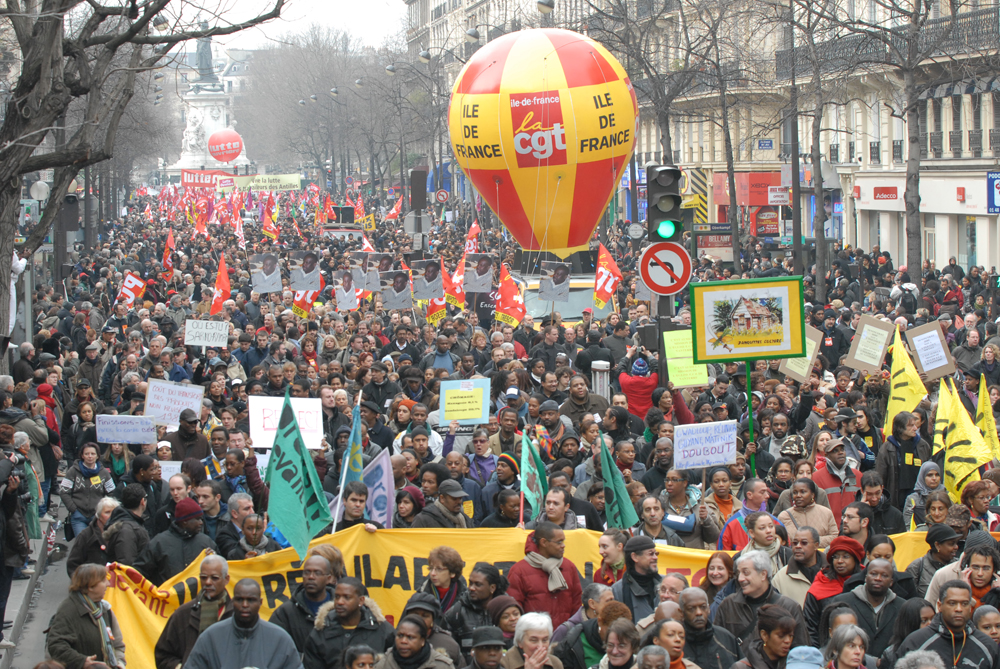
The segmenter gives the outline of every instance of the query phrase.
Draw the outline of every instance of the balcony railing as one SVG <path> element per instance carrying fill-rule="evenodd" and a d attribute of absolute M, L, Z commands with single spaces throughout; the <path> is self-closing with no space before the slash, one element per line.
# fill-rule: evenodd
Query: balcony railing
<path fill-rule="evenodd" d="M 963 146 L 962 147 L 964 133 L 960 130 L 949 131 L 949 145 L 953 158 L 961 158 Z"/>
<path fill-rule="evenodd" d="M 990 145 L 990 149 L 994 157 L 1000 157 L 1000 129 L 990 129 L 989 137 Z"/>
<path fill-rule="evenodd" d="M 812 76 L 814 58 L 823 74 L 840 72 L 864 65 L 894 65 L 885 41 L 863 34 L 847 34 L 816 45 L 815 51 L 805 46 L 775 52 L 777 80 L 790 80 L 793 68 L 799 76 Z M 920 52 L 932 51 L 932 55 L 952 55 L 1000 48 L 1000 7 L 995 6 L 980 10 L 961 12 L 957 15 L 928 20 L 921 29 L 917 47 Z M 907 54 L 910 28 L 909 23 L 900 23 L 886 39 L 894 42 L 894 51 Z"/>
<path fill-rule="evenodd" d="M 852 141 L 848 143 L 848 161 L 852 164 L 855 160 L 855 142 Z"/>
<path fill-rule="evenodd" d="M 920 159 L 927 159 L 928 155 L 928 147 L 929 133 L 920 133 Z"/>
<path fill-rule="evenodd" d="M 978 130 L 972 130 L 968 131 L 968 141 L 969 151 L 971 152 L 972 156 L 977 158 L 982 157 L 982 129 Z"/>
<path fill-rule="evenodd" d="M 871 164 L 876 165 L 881 164 L 881 142 L 874 141 L 869 143 L 869 160 Z"/>
<path fill-rule="evenodd" d="M 835 164 L 840 162 L 839 157 L 839 144 L 831 144 L 829 148 L 829 161 Z"/>
<path fill-rule="evenodd" d="M 943 152 L 943 131 L 929 132 L 930 144 L 930 150 L 933 157 L 938 159 L 942 158 Z"/>
<path fill-rule="evenodd" d="M 892 160 L 894 164 L 898 164 L 903 163 L 904 145 L 904 140 L 893 140 L 892 145 Z"/>

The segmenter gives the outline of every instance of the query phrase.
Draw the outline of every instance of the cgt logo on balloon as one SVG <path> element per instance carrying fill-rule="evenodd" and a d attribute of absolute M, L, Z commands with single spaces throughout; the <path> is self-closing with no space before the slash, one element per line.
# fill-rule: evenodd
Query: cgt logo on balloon
<path fill-rule="evenodd" d="M 514 144 L 519 167 L 537 167 L 544 163 L 548 165 L 561 165 L 567 163 L 565 129 L 559 95 L 559 91 L 545 91 L 540 93 L 512 94 L 510 100 L 512 123 L 514 130 Z"/>

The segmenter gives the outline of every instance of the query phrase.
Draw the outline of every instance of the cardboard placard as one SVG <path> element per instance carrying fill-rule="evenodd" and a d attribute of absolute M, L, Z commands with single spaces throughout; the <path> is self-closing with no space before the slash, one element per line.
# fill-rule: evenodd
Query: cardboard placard
<path fill-rule="evenodd" d="M 230 323 L 225 321 L 211 321 L 196 319 L 186 319 L 185 323 L 184 346 L 223 347 L 228 346 Z"/>
<path fill-rule="evenodd" d="M 811 325 L 806 325 L 806 355 L 800 358 L 786 359 L 781 360 L 778 368 L 779 372 L 801 383 L 805 383 L 809 381 L 813 366 L 819 351 L 822 333 Z"/>
<path fill-rule="evenodd" d="M 880 370 L 884 361 L 885 354 L 895 332 L 895 325 L 867 315 L 862 315 L 844 365 L 863 372 L 867 376 Z M 831 366 L 835 367 L 839 365 L 839 361 L 828 361 Z"/>
<path fill-rule="evenodd" d="M 284 397 L 249 396 L 249 407 L 250 438 L 255 449 L 269 449 L 273 447 L 284 402 Z M 291 398 L 291 403 L 303 441 L 308 449 L 318 450 L 322 448 L 323 428 L 322 404 L 320 398 Z"/>
<path fill-rule="evenodd" d="M 476 425 L 489 423 L 490 403 L 489 399 L 490 391 L 490 379 L 468 379 L 470 380 L 446 381 L 441 382 L 441 411 L 440 426 L 447 427 L 452 420 L 458 420 L 460 425 Z"/>
<path fill-rule="evenodd" d="M 921 326 L 909 329 L 905 332 L 908 347 L 918 371 L 926 376 L 927 381 L 933 380 L 954 374 L 956 370 L 955 362 L 947 345 L 940 323 L 936 320 Z"/>
<path fill-rule="evenodd" d="M 724 421 L 676 426 L 674 444 L 674 466 L 678 469 L 696 469 L 736 463 L 737 420 Z"/>
<path fill-rule="evenodd" d="M 708 386 L 709 382 L 707 365 L 694 363 L 692 359 L 693 355 L 693 342 L 690 327 L 663 332 L 663 342 L 662 355 L 666 356 L 668 377 L 675 389 Z"/>
<path fill-rule="evenodd" d="M 96 427 L 97 439 L 99 443 L 148 444 L 157 442 L 157 433 L 154 418 L 150 416 L 140 416 L 120 415 L 112 416 L 99 414 L 96 418 Z"/>
<path fill-rule="evenodd" d="M 179 414 L 185 409 L 191 408 L 200 418 L 202 402 L 205 390 L 204 386 L 199 385 L 178 383 L 156 379 L 149 379 L 143 413 L 144 415 L 153 417 L 156 425 L 179 426 Z"/>

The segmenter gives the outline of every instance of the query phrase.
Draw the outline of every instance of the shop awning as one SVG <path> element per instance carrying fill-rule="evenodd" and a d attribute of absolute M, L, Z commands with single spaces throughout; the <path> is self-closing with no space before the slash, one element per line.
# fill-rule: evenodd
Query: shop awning
<path fill-rule="evenodd" d="M 992 77 L 978 78 L 940 84 L 929 88 L 920 94 L 919 99 L 938 99 L 958 95 L 968 95 L 985 93 L 1000 90 L 1000 76 Z"/>

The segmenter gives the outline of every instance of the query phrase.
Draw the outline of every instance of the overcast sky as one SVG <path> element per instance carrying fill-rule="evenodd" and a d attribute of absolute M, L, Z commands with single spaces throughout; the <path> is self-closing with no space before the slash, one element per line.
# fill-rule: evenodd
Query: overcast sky
<path fill-rule="evenodd" d="M 219 43 L 239 48 L 263 48 L 281 41 L 284 35 L 304 31 L 313 23 L 349 31 L 359 37 L 368 45 L 379 46 L 390 35 L 403 30 L 407 7 L 402 0 L 287 0 L 280 19 L 269 23 L 264 26 L 245 31 L 232 37 L 219 39 Z M 241 0 L 238 11 L 226 12 L 224 16 L 234 21 L 246 18 L 246 10 L 254 6 L 265 7 L 273 4 L 273 0 Z"/>

